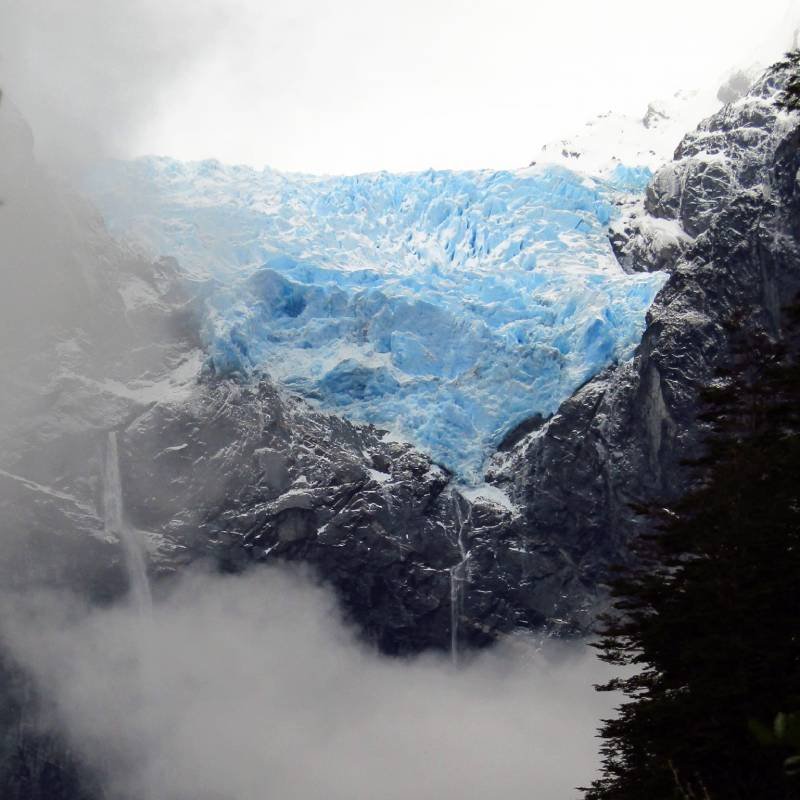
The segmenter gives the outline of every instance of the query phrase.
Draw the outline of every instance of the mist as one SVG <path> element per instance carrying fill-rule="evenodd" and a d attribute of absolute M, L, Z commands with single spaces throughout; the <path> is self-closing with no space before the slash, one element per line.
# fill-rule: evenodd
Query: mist
<path fill-rule="evenodd" d="M 290 797 L 297 800 L 430 797 L 559 800 L 577 795 L 573 788 L 591 781 L 597 761 L 594 733 L 599 718 L 610 713 L 613 698 L 593 691 L 592 682 L 606 678 L 606 671 L 583 644 L 538 643 L 524 636 L 514 637 L 455 669 L 443 655 L 399 660 L 383 658 L 361 644 L 341 618 L 332 596 L 308 577 L 285 569 L 270 568 L 233 578 L 196 572 L 183 578 L 156 602 L 152 616 L 142 616 L 125 603 L 105 610 L 90 609 L 74 598 L 47 594 L 4 599 L 1 632 L 9 651 L 33 674 L 49 710 L 73 746 L 100 776 L 112 799 L 171 800 L 255 800 Z"/>
<path fill-rule="evenodd" d="M 800 22 L 799 0 L 709 0 L 702 4 L 681 0 L 666 14 L 657 4 L 626 0 L 603 4 L 582 0 L 563 6 L 515 1 L 456 3 L 446 0 L 396 3 L 259 0 L 127 0 L 0 0 L 0 85 L 37 131 L 37 153 L 47 160 L 81 164 L 98 157 L 158 153 L 185 159 L 210 158 L 287 170 L 341 173 L 366 171 L 525 166 L 545 142 L 576 129 L 592 117 L 612 109 L 642 116 L 649 102 L 683 89 L 717 88 L 728 70 L 758 61 L 765 65 L 791 46 L 792 29 Z"/>
<path fill-rule="evenodd" d="M 201 59 L 212 59 L 236 20 L 235 9 L 222 2 L 164 3 L 153 0 L 66 0 L 57 3 L 52 0 L 0 0 L 0 86 L 35 131 L 37 158 L 75 171 L 93 159 L 128 154 L 142 126 L 165 111 L 165 92 Z"/>
<path fill-rule="evenodd" d="M 93 160 L 156 152 L 326 172 L 528 163 L 546 137 L 568 132 L 598 110 L 586 98 L 623 91 L 620 103 L 635 114 L 650 97 L 648 80 L 666 81 L 682 47 L 648 70 L 637 68 L 626 30 L 615 31 L 616 46 L 602 45 L 593 21 L 607 15 L 605 5 L 584 3 L 592 14 L 573 28 L 569 51 L 547 30 L 562 12 L 531 8 L 528 28 L 506 2 L 496 30 L 484 35 L 486 11 L 449 4 L 416 3 L 407 18 L 386 23 L 374 4 L 351 3 L 349 16 L 332 4 L 250 2 L 129 0 L 0 0 L 0 247 L 0 368 L 5 376 L 0 392 L 0 578 L 0 655 L 10 655 L 33 681 L 46 722 L 101 782 L 109 800 L 391 800 L 417 797 L 441 800 L 567 800 L 594 778 L 599 762 L 596 729 L 620 699 L 593 689 L 611 675 L 587 646 L 514 635 L 454 666 L 445 653 L 391 660 L 365 645 L 344 618 L 333 594 L 310 575 L 285 568 L 265 568 L 228 578 L 194 569 L 159 585 L 149 614 L 126 601 L 100 606 L 91 592 L 117 597 L 122 582 L 118 548 L 102 522 L 102 462 L 106 437 L 152 407 L 127 385 L 168 374 L 196 342 L 170 341 L 172 323 L 125 306 L 120 286 L 162 279 L 150 260 L 111 239 L 90 204 L 51 175 L 64 170 L 75 180 Z M 684 72 L 707 67 L 712 81 L 749 30 L 750 2 L 724 18 L 728 39 L 707 27 L 693 36 L 722 44 L 703 64 L 686 60 Z M 638 57 L 656 50 L 638 16 L 631 14 Z M 331 47 L 331 30 L 359 33 L 361 46 Z M 170 469 L 153 459 L 147 469 L 169 490 Z M 671 14 L 663 45 L 680 33 L 681 14 Z M 127 497 L 150 510 L 175 498 Z M 592 62 L 571 59 L 582 48 L 598 57 Z M 76 594 L 40 588 L 74 583 Z M 441 43 L 460 39 L 455 60 Z M 595 69 L 601 58 L 614 57 L 614 69 Z M 775 10 L 795 5 L 773 0 Z"/>
<path fill-rule="evenodd" d="M 127 279 L 156 269 L 109 239 L 92 207 L 38 166 L 31 147 L 55 132 L 58 108 L 46 109 L 34 136 L 7 96 L 0 107 L 0 138 L 10 156 L 1 175 L 0 238 L 4 248 L 0 365 L 9 377 L 0 391 L 0 529 L 3 539 L 0 567 L 6 594 L 0 598 L 0 655 L 14 660 L 41 700 L 24 711 L 25 723 L 52 732 L 101 784 L 109 800 L 296 800 L 423 797 L 564 800 L 592 779 L 597 765 L 596 729 L 600 718 L 612 712 L 613 698 L 592 690 L 608 674 L 582 644 L 562 645 L 514 636 L 454 669 L 447 654 L 390 660 L 365 646 L 343 620 L 333 596 L 307 575 L 273 568 L 231 578 L 196 572 L 159 587 L 151 614 L 142 615 L 132 603 L 98 607 L 93 590 L 116 597 L 120 584 L 120 552 L 103 524 L 103 456 L 109 429 L 122 428 L 144 408 L 133 396 L 100 381 L 112 374 L 121 380 L 170 368 L 166 323 L 146 316 L 147 338 L 126 338 L 137 317 L 118 299 Z M 72 164 L 84 157 L 83 145 L 112 146 L 110 128 L 74 126 L 74 145 L 52 139 L 55 163 Z M 147 469 L 168 484 L 167 470 L 154 461 Z M 76 594 L 41 589 L 42 585 L 74 585 Z M 118 119 L 133 125 L 138 117 L 120 106 Z M 141 501 L 126 484 L 126 501 Z M 166 499 L 147 495 L 151 509 Z"/>

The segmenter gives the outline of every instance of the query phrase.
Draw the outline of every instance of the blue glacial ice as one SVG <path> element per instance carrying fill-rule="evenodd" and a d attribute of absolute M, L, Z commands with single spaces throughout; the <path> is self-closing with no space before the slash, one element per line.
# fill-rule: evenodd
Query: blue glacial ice
<path fill-rule="evenodd" d="M 482 171 L 318 177 L 223 165 L 215 161 L 185 163 L 163 158 L 107 163 L 91 175 L 87 185 L 112 231 L 143 241 L 156 253 L 176 256 L 188 274 L 205 279 L 207 287 L 205 333 L 210 367 L 218 372 L 249 374 L 256 368 L 325 409 L 374 424 L 414 443 L 467 481 L 479 481 L 485 458 L 512 427 L 535 413 L 549 415 L 578 386 L 611 362 L 628 358 L 641 337 L 646 311 L 665 278 L 662 274 L 625 275 L 613 257 L 605 233 L 619 192 L 640 189 L 650 173 L 623 168 L 607 182 L 552 165 L 511 172 Z"/>

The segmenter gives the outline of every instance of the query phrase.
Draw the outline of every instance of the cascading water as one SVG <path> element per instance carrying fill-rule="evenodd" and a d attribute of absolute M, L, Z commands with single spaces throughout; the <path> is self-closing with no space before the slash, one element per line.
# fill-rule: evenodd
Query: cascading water
<path fill-rule="evenodd" d="M 142 538 L 138 531 L 127 524 L 125 520 L 120 475 L 117 435 L 115 431 L 110 431 L 107 440 L 103 492 L 105 523 L 106 531 L 116 537 L 122 546 L 125 566 L 129 582 L 129 590 L 134 603 L 141 616 L 152 612 L 152 598 L 147 574 L 145 553 Z"/>
<path fill-rule="evenodd" d="M 451 655 L 452 663 L 457 667 L 459 658 L 459 626 L 461 617 L 463 613 L 465 587 L 469 580 L 469 553 L 466 547 L 465 538 L 465 531 L 471 517 L 472 508 L 469 504 L 466 519 L 463 515 L 460 495 L 453 493 L 454 507 L 457 526 L 457 543 L 461 557 L 460 561 L 450 568 L 451 638 Z"/>

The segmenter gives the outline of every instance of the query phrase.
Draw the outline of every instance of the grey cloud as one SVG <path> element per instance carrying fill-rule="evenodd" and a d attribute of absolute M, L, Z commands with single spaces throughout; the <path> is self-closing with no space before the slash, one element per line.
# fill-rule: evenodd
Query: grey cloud
<path fill-rule="evenodd" d="M 363 648 L 340 619 L 330 595 L 298 574 L 273 569 L 235 578 L 196 574 L 184 579 L 144 619 L 126 606 L 94 611 L 55 596 L 4 602 L 3 635 L 18 659 L 33 673 L 76 748 L 104 777 L 112 798 L 166 800 L 258 800 L 280 798 L 299 800 L 446 798 L 563 800 L 577 794 L 572 788 L 591 779 L 596 765 L 595 725 L 610 710 L 611 697 L 594 693 L 591 684 L 607 674 L 584 646 L 550 643 L 541 648 L 525 638 L 512 639 L 456 671 L 443 656 L 391 661 Z"/>
<path fill-rule="evenodd" d="M 159 112 L 164 91 L 200 58 L 212 58 L 216 47 L 225 41 L 235 21 L 235 6 L 216 0 L 200 0 L 196 3 L 147 0 L 23 0 L 0 0 L 0 86 L 17 105 L 36 132 L 37 154 L 47 160 L 74 165 L 96 157 L 122 154 L 136 135 L 140 123 Z"/>

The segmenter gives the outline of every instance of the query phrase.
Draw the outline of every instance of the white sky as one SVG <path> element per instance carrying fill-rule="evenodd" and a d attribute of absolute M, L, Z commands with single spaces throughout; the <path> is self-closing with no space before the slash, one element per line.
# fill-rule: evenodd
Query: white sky
<path fill-rule="evenodd" d="M 8 44 L 27 71 L 19 85 L 29 87 L 35 69 L 42 88 L 39 109 L 43 114 L 67 94 L 71 102 L 55 132 L 74 120 L 74 85 L 90 87 L 79 100 L 95 117 L 108 109 L 110 130 L 127 129 L 123 150 L 128 154 L 160 153 L 188 159 L 209 157 L 287 170 L 342 173 L 378 170 L 519 166 L 529 163 L 545 141 L 571 134 L 593 115 L 611 109 L 642 115 L 648 101 L 681 89 L 715 85 L 731 67 L 773 59 L 789 46 L 794 21 L 800 21 L 800 0 L 565 0 L 545 3 L 534 0 L 406 0 L 400 3 L 377 0 L 39 0 L 0 0 L 22 20 L 7 29 Z M 120 102 L 140 103 L 145 96 L 144 114 L 124 119 Z M 135 95 L 140 72 L 148 77 Z M 38 120 L 34 104 L 28 116 Z"/>

